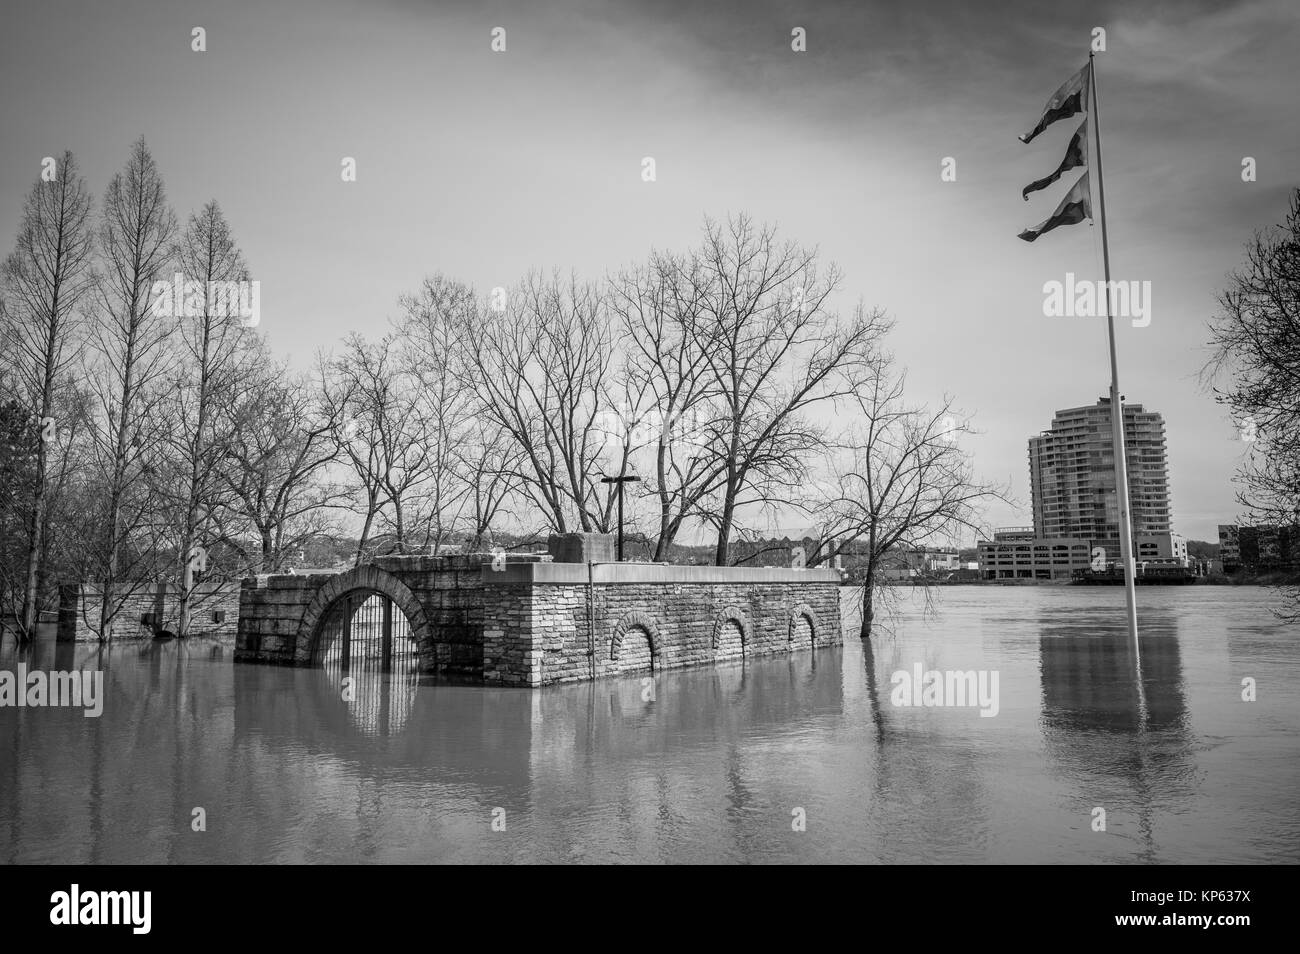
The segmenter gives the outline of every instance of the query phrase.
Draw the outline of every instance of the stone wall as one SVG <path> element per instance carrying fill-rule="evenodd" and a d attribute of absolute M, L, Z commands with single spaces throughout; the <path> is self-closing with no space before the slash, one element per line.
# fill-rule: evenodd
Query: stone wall
<path fill-rule="evenodd" d="M 494 554 L 385 556 L 363 566 L 337 574 L 261 576 L 244 581 L 240 597 L 240 619 L 235 658 L 239 661 L 306 666 L 323 648 L 314 644 L 326 615 L 348 594 L 377 593 L 389 597 L 407 618 L 420 655 L 420 668 L 424 671 L 482 677 L 485 603 L 482 594 L 485 573 L 491 572 Z M 519 563 L 549 560 L 548 555 L 509 555 L 508 560 Z"/>
<path fill-rule="evenodd" d="M 639 564 L 550 562 L 548 556 L 508 556 L 504 564 L 489 554 L 432 557 L 386 557 L 342 574 L 269 576 L 243 582 L 236 661 L 309 666 L 325 647 L 318 645 L 327 613 L 349 594 L 374 592 L 388 596 L 409 621 L 423 672 L 454 673 L 492 684 L 536 686 L 788 652 L 841 643 L 838 573 L 830 570 L 676 566 Z"/>
<path fill-rule="evenodd" d="M 628 673 L 709 664 L 730 659 L 792 652 L 842 642 L 839 607 L 839 573 L 830 570 L 673 566 L 635 564 L 509 566 L 487 578 L 485 598 L 489 622 L 485 633 L 483 678 L 490 683 L 537 686 Z"/>
<path fill-rule="evenodd" d="M 332 574 L 281 574 L 257 576 L 243 581 L 240 594 L 239 617 L 235 661 L 245 661 L 293 665 L 296 659 L 296 647 L 305 612 L 321 588 L 333 578 Z"/>
<path fill-rule="evenodd" d="M 113 639 L 149 639 L 155 635 L 155 627 L 144 623 L 145 615 L 152 614 L 158 629 L 176 633 L 179 623 L 179 585 L 160 583 L 135 586 L 119 598 L 122 602 L 114 622 Z M 190 636 L 233 640 L 236 635 L 239 617 L 241 587 L 239 583 L 199 583 L 192 594 Z M 103 588 L 85 583 L 60 585 L 57 640 L 64 642 L 93 642 L 98 640 L 97 630 L 102 606 Z"/>

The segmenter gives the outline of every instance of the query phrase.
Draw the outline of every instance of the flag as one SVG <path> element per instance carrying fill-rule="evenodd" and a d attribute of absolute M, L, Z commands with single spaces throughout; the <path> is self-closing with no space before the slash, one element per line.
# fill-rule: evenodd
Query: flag
<path fill-rule="evenodd" d="M 1088 103 L 1088 88 L 1091 64 L 1087 64 L 1058 89 L 1049 100 L 1037 125 L 1027 134 L 1019 137 L 1023 143 L 1028 143 L 1054 122 L 1086 111 Z"/>
<path fill-rule="evenodd" d="M 1029 242 L 1035 241 L 1041 235 L 1061 225 L 1075 224 L 1092 217 L 1089 181 L 1086 171 L 1073 186 L 1058 206 L 1052 216 L 1038 225 L 1019 233 L 1018 237 Z"/>
<path fill-rule="evenodd" d="M 1055 182 L 1069 169 L 1086 166 L 1088 148 L 1087 127 L 1088 121 L 1086 117 L 1071 139 L 1064 158 L 1056 170 L 1049 176 L 1036 180 L 1022 189 L 1022 196 L 1026 202 L 1030 192 L 1043 189 Z"/>

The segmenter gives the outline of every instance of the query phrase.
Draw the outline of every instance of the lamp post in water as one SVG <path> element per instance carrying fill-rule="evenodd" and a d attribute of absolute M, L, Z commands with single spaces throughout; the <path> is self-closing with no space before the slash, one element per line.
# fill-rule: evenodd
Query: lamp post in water
<path fill-rule="evenodd" d="M 618 511 L 617 562 L 623 562 L 624 554 L 624 533 L 623 526 L 624 522 L 623 507 L 623 484 L 630 482 L 639 482 L 641 477 L 633 475 L 621 475 L 613 477 L 601 477 L 601 483 L 617 485 Z"/>

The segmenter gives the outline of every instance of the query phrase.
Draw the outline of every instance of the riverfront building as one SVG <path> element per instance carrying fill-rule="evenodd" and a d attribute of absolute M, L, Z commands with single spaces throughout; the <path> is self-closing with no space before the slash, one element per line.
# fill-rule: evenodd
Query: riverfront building
<path fill-rule="evenodd" d="M 1094 405 L 1057 411 L 1051 427 L 1028 441 L 1034 528 L 1043 537 L 1082 537 L 1117 553 L 1119 548 L 1119 523 L 1109 398 L 1102 398 Z M 1135 535 L 1167 533 L 1172 529 L 1164 423 L 1161 414 L 1146 411 L 1139 403 L 1124 406 L 1126 453 L 1129 475 L 1131 516 Z"/>
<path fill-rule="evenodd" d="M 1089 539 L 1077 537 L 1039 537 L 1031 527 L 1002 528 L 994 532 L 992 541 L 978 541 L 980 577 L 985 580 L 1016 579 L 1069 580 L 1075 569 L 1089 568 L 1091 556 L 1091 543 Z"/>
<path fill-rule="evenodd" d="M 1247 573 L 1290 571 L 1300 570 L 1300 525 L 1282 526 L 1255 526 L 1219 525 L 1218 530 L 1220 548 L 1219 553 L 1224 572 L 1234 574 L 1244 569 Z"/>
<path fill-rule="evenodd" d="M 1102 397 L 1096 404 L 1057 411 L 1050 428 L 1029 440 L 1030 480 L 1034 526 L 996 530 L 991 541 L 977 541 L 981 579 L 1070 580 L 1076 571 L 1113 569 L 1120 557 L 1119 524 L 1109 398 Z M 1124 407 L 1125 434 L 1136 564 L 1188 566 L 1186 540 L 1172 532 L 1164 424 L 1162 416 L 1133 403 Z"/>

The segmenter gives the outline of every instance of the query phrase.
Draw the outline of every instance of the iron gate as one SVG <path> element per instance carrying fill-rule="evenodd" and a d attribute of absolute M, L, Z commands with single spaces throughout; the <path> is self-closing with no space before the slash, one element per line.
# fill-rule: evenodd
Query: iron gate
<path fill-rule="evenodd" d="M 320 649 L 319 663 L 327 670 L 337 674 L 370 671 L 407 673 L 415 670 L 418 656 L 408 620 L 387 596 L 374 592 L 358 591 L 342 597 L 328 610 L 322 623 L 317 645 Z"/>

